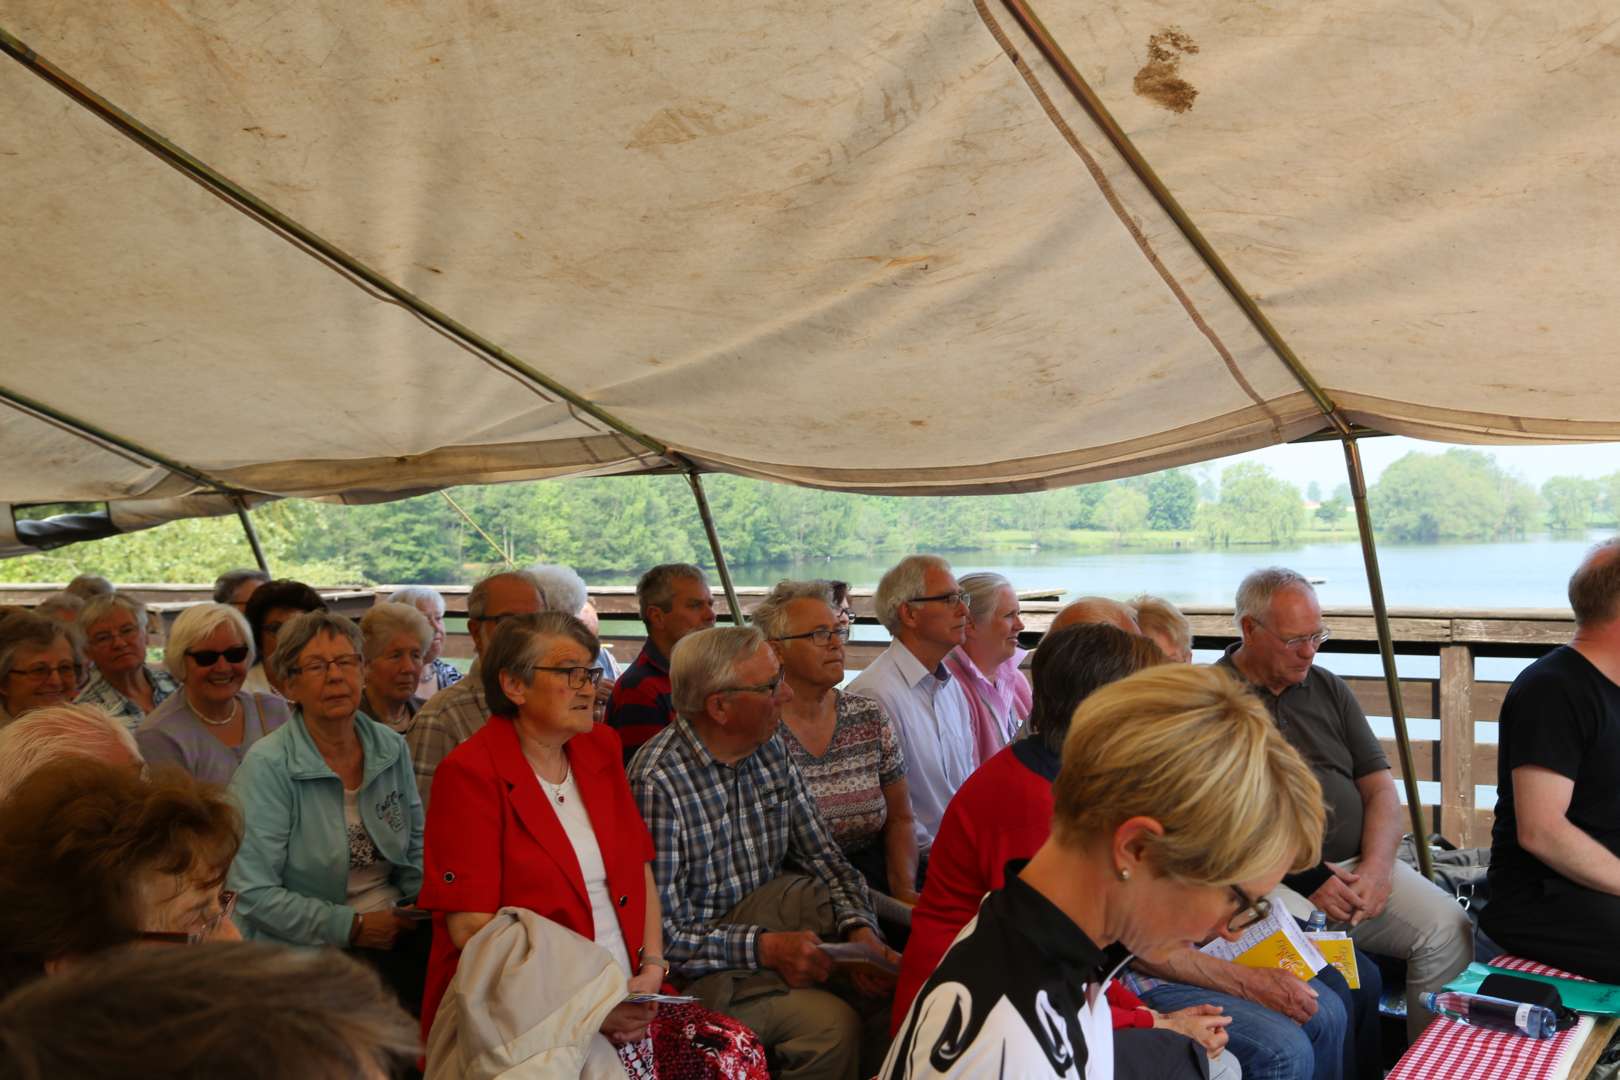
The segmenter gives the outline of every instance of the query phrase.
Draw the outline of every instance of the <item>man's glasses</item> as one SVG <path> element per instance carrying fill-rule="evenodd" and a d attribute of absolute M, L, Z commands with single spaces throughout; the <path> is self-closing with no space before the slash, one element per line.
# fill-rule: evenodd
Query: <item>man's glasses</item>
<path fill-rule="evenodd" d="M 190 658 L 200 667 L 205 668 L 214 666 L 222 657 L 231 664 L 243 663 L 249 655 L 249 648 L 245 645 L 237 645 L 221 650 L 188 650 L 185 655 Z"/>
<path fill-rule="evenodd" d="M 171 944 L 196 945 L 211 939 L 225 920 L 231 917 L 237 902 L 237 894 L 233 891 L 222 891 L 218 896 L 219 910 L 190 931 L 142 931 L 139 935 L 140 940 Z"/>
<path fill-rule="evenodd" d="M 1284 638 L 1276 632 L 1259 620 L 1253 620 L 1280 642 L 1286 649 L 1295 650 L 1307 645 L 1314 649 L 1317 648 L 1331 636 L 1331 630 L 1324 628 L 1312 634 Z"/>
<path fill-rule="evenodd" d="M 140 628 L 132 622 L 118 629 L 99 632 L 89 638 L 89 644 L 99 648 L 107 647 L 119 640 L 136 640 L 140 633 Z"/>
<path fill-rule="evenodd" d="M 1271 903 L 1268 898 L 1251 899 L 1240 887 L 1234 884 L 1229 887 L 1240 906 L 1234 915 L 1228 920 L 1227 931 L 1234 934 L 1241 933 L 1263 921 L 1270 915 Z"/>
<path fill-rule="evenodd" d="M 848 627 L 839 627 L 834 629 L 820 628 L 802 633 L 782 636 L 772 639 L 778 641 L 788 641 L 809 639 L 814 645 L 824 647 L 835 639 L 841 643 L 847 641 L 850 636 L 850 631 Z"/>
<path fill-rule="evenodd" d="M 576 690 L 584 688 L 588 684 L 594 686 L 599 684 L 604 675 L 604 668 L 592 666 L 552 666 L 536 665 L 532 670 L 567 674 L 568 687 Z"/>
<path fill-rule="evenodd" d="M 509 619 L 521 617 L 522 613 L 510 612 L 494 615 L 468 615 L 468 622 L 482 622 L 499 624 Z"/>
<path fill-rule="evenodd" d="M 749 686 L 730 687 L 715 691 L 719 693 L 757 693 L 774 696 L 784 679 L 784 675 L 780 670 L 774 679 L 766 683 Z"/>
<path fill-rule="evenodd" d="M 357 654 L 349 654 L 330 661 L 323 659 L 312 659 L 299 666 L 287 669 L 291 675 L 313 675 L 324 678 L 330 670 L 335 668 L 342 674 L 347 675 L 357 672 L 361 664 L 361 657 Z"/>
<path fill-rule="evenodd" d="M 79 664 L 64 663 L 56 665 L 41 664 L 25 668 L 12 670 L 9 674 L 35 683 L 45 683 L 54 676 L 60 681 L 71 685 L 76 683 L 82 670 Z"/>
<path fill-rule="evenodd" d="M 915 597 L 910 599 L 908 603 L 942 602 L 948 606 L 953 607 L 960 603 L 965 605 L 969 603 L 969 595 L 962 591 L 954 591 L 935 595 Z"/>

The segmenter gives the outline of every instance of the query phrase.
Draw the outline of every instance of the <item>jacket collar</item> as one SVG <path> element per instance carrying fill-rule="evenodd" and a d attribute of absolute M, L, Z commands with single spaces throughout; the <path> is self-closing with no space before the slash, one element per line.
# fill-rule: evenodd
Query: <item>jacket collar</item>
<path fill-rule="evenodd" d="M 523 752 L 515 724 L 508 718 L 492 715 L 485 726 L 495 772 L 507 786 L 514 811 L 520 823 L 549 854 L 588 908 L 590 901 L 577 856 L 556 812 L 543 792 L 533 769 Z M 570 769 L 589 817 L 593 822 L 609 820 L 602 773 L 613 764 L 595 752 L 595 741 L 577 736 L 564 745 Z"/>
<path fill-rule="evenodd" d="M 306 726 L 301 707 L 294 705 L 291 710 L 292 718 L 288 728 L 287 756 L 289 775 L 296 780 L 325 778 L 339 779 L 321 754 Z M 401 742 L 384 737 L 385 728 L 358 711 L 352 719 L 364 755 L 362 787 L 369 785 L 377 776 L 395 766 L 401 749 Z"/>

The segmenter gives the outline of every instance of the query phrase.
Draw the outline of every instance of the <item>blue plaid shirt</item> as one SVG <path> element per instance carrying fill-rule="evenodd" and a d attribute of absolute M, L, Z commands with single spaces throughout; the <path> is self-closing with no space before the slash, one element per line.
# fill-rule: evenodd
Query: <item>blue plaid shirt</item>
<path fill-rule="evenodd" d="M 756 944 L 762 926 L 720 923 L 720 919 L 749 894 L 779 875 L 788 863 L 821 880 L 828 888 L 840 933 L 876 924 L 864 881 L 837 847 L 801 775 L 778 736 L 729 767 L 712 757 L 688 722 L 679 718 L 643 746 L 630 764 L 630 784 L 657 851 L 652 867 L 662 901 L 665 956 L 673 971 L 687 981 L 721 970 L 759 968 Z"/>
<path fill-rule="evenodd" d="M 133 732 L 142 724 L 145 715 L 138 704 L 119 693 L 98 670 L 75 699 L 76 703 L 98 706 Z M 165 669 L 147 663 L 143 668 L 153 692 L 154 708 L 178 690 L 178 684 Z"/>

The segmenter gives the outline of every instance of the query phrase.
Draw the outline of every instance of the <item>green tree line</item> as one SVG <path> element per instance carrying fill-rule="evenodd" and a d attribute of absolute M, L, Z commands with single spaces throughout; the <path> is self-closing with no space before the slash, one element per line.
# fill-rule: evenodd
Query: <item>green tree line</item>
<path fill-rule="evenodd" d="M 729 560 L 741 564 L 925 550 L 965 550 L 1005 544 L 1064 545 L 1086 535 L 1116 544 L 1142 540 L 1215 546 L 1290 543 L 1309 530 L 1353 528 L 1349 491 L 1342 483 L 1325 499 L 1316 483 L 1305 494 L 1260 464 L 1240 461 L 1214 473 L 1179 469 L 1098 484 L 1016 495 L 908 498 L 843 494 L 720 475 L 705 478 L 706 490 Z M 586 572 L 629 574 L 663 560 L 709 562 L 708 544 L 687 485 L 677 476 L 591 478 L 466 488 L 389 503 L 356 507 L 287 499 L 254 510 L 253 518 L 277 574 L 322 583 L 466 582 L 506 557 L 515 563 L 560 562 Z M 1479 450 L 1453 449 L 1440 453 L 1411 452 L 1388 467 L 1369 493 L 1374 522 L 1381 537 L 1399 541 L 1480 540 L 1517 537 L 1535 529 L 1578 530 L 1620 519 L 1620 472 L 1598 480 L 1555 476 L 1538 491 Z M 59 581 L 88 570 L 118 581 L 207 581 L 226 568 L 252 564 L 251 553 L 234 518 L 183 521 L 123 537 L 80 544 L 39 555 L 0 561 L 0 581 Z"/>

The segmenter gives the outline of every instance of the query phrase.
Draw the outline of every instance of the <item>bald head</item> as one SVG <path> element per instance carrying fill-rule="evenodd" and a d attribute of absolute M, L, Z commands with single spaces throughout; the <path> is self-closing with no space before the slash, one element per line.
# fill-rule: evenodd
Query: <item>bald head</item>
<path fill-rule="evenodd" d="M 1048 633 L 1069 626 L 1087 624 L 1109 625 L 1133 635 L 1141 635 L 1141 630 L 1133 614 L 1125 604 L 1104 597 L 1088 596 L 1073 601 L 1060 611 L 1051 623 Z"/>
<path fill-rule="evenodd" d="M 1614 537 L 1596 546 L 1590 551 L 1570 579 L 1568 589 L 1569 599 L 1578 625 L 1584 627 L 1620 620 L 1620 537 Z"/>

